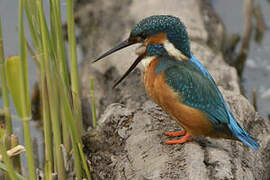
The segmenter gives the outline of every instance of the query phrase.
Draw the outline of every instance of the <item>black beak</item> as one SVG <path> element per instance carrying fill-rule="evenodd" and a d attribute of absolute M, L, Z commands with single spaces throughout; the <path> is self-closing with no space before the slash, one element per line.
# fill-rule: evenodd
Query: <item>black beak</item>
<path fill-rule="evenodd" d="M 93 61 L 92 63 L 96 62 L 101 59 L 111 54 L 120 50 L 124 48 L 132 45 L 138 42 L 134 41 L 132 41 L 128 39 L 122 42 L 118 45 L 110 50 L 106 52 L 102 55 Z"/>
<path fill-rule="evenodd" d="M 114 89 L 121 81 L 122 83 L 122 81 L 126 76 L 127 78 L 127 76 L 131 71 L 132 73 L 132 71 L 144 57 L 144 55 L 142 55 L 138 56 L 138 57 L 130 67 L 125 73 L 113 86 Z"/>
<path fill-rule="evenodd" d="M 93 61 L 93 63 L 98 61 L 103 58 L 107 56 L 124 48 L 137 43 L 136 41 L 131 41 L 128 39 L 124 41 L 117 46 L 106 52 L 102 55 Z M 130 67 L 125 73 L 113 86 L 113 88 L 114 88 L 127 77 L 130 72 L 132 72 L 132 71 L 144 57 L 144 54 L 139 56 L 138 57 Z"/>

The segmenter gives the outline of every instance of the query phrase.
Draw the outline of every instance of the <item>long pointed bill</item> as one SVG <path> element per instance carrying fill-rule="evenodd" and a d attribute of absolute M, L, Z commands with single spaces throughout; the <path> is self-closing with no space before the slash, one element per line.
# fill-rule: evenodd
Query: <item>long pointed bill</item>
<path fill-rule="evenodd" d="M 129 46 L 134 44 L 138 42 L 134 41 L 131 41 L 128 39 L 124 41 L 115 47 L 110 50 L 106 52 L 102 55 L 93 61 L 93 63 L 96 62 L 101 59 L 109 55 L 122 49 Z"/>
<path fill-rule="evenodd" d="M 124 81 L 125 76 L 126 78 L 131 71 L 132 73 L 132 71 L 144 57 L 144 55 L 142 55 L 138 56 L 138 57 L 130 67 L 120 79 L 114 84 L 113 88 L 115 88 L 119 83 L 120 85 L 120 81 L 121 83 L 123 79 Z"/>

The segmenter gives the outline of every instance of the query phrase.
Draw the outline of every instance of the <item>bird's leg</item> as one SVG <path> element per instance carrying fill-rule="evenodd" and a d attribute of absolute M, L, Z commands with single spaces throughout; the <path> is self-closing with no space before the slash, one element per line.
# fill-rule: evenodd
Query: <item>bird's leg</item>
<path fill-rule="evenodd" d="M 180 131 L 172 132 L 165 132 L 164 134 L 167 136 L 173 137 L 177 137 L 182 136 L 186 134 L 186 131 L 184 130 Z"/>
<path fill-rule="evenodd" d="M 192 136 L 188 133 L 186 133 L 185 136 L 184 135 L 181 139 L 177 140 L 170 140 L 165 143 L 167 144 L 182 144 L 186 142 L 190 142 L 193 141 L 189 138 Z"/>

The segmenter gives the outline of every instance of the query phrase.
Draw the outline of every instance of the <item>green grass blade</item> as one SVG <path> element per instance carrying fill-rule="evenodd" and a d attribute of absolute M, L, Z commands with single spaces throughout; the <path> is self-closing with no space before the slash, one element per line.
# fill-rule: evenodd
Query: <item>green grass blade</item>
<path fill-rule="evenodd" d="M 59 118 L 60 116 L 59 101 L 58 97 L 59 93 L 57 88 L 55 88 L 57 83 L 53 75 L 53 71 L 51 70 L 51 66 L 49 58 L 49 38 L 48 29 L 46 24 L 45 17 L 41 0 L 38 0 L 39 15 L 41 24 L 42 43 L 43 49 L 43 58 L 45 67 L 46 81 L 47 83 L 50 106 L 51 116 L 53 132 L 55 154 L 56 160 L 56 167 L 59 179 L 61 179 L 65 180 L 66 178 L 64 163 L 60 145 L 61 145 L 61 139 L 60 122 Z"/>
<path fill-rule="evenodd" d="M 46 86 L 45 76 L 45 72 L 43 72 L 41 76 L 41 84 L 42 102 L 43 114 L 42 118 L 43 118 L 44 133 L 45 149 L 45 172 L 45 176 L 47 180 L 51 180 L 51 176 L 53 169 L 53 164 L 52 137 L 51 125 L 49 101 L 48 100 L 48 94 Z M 43 69 L 44 69 L 44 67 L 40 68 Z"/>
<path fill-rule="evenodd" d="M 0 65 L 1 81 L 2 95 L 3 99 L 4 111 L 5 118 L 6 128 L 8 135 L 11 135 L 12 133 L 12 123 L 11 118 L 10 107 L 8 95 L 8 92 L 6 78 L 6 70 L 4 67 L 4 55 L 3 44 L 2 33 L 1 22 L 1 18 L 0 20 Z"/>
<path fill-rule="evenodd" d="M 78 143 L 77 145 L 79 150 L 80 156 L 81 157 L 83 166 L 86 173 L 87 177 L 88 180 L 91 180 L 91 177 L 88 165 L 87 164 L 84 153 L 83 154 L 82 144 Z"/>
<path fill-rule="evenodd" d="M 23 91 L 22 89 L 23 96 L 20 97 L 22 102 L 23 106 L 21 106 L 22 110 L 22 115 L 25 117 L 29 117 L 31 113 L 31 107 L 29 91 L 28 72 L 28 68 L 26 50 L 26 43 L 24 29 L 24 23 L 23 16 L 24 18 L 23 11 L 23 6 L 24 2 L 25 1 L 21 0 L 19 2 L 19 45 L 20 45 L 19 49 L 20 53 L 21 69 L 18 79 L 19 78 L 23 79 L 22 80 L 22 85 Z"/>
<path fill-rule="evenodd" d="M 70 70 L 71 80 L 71 88 L 75 114 L 77 123 L 76 124 L 79 131 L 79 135 L 82 135 L 83 130 L 82 117 L 82 113 L 80 97 L 80 90 L 79 92 L 80 87 L 79 83 L 78 66 L 77 60 L 76 43 L 75 30 L 74 13 L 73 8 L 74 10 L 74 1 L 72 0 L 66 0 L 67 4 L 67 20 L 69 49 Z"/>
<path fill-rule="evenodd" d="M 0 162 L 0 168 L 3 172 L 4 171 L 8 172 L 8 167 L 4 164 Z M 27 180 L 27 179 L 23 177 L 23 176 L 18 173 L 15 173 L 15 174 L 17 177 L 17 179 L 22 180 Z"/>
<path fill-rule="evenodd" d="M 22 172 L 21 163 L 21 158 L 18 154 L 17 156 L 13 157 L 13 163 L 14 169 L 15 169 L 17 173 L 21 173 Z M 19 143 L 19 139 L 18 136 L 17 136 L 14 134 L 13 133 L 10 137 L 10 148 L 13 148 L 18 147 Z"/>
<path fill-rule="evenodd" d="M 69 89 L 69 77 L 68 68 L 64 43 L 62 28 L 61 13 L 60 1 L 58 0 L 50 0 L 50 5 L 51 13 L 50 17 L 51 21 L 51 34 L 54 39 L 55 39 L 54 52 L 56 52 L 56 59 L 58 59 L 59 60 L 55 62 L 56 68 L 64 82 L 65 82 L 63 87 Z M 62 108 L 61 107 L 62 123 L 63 139 L 64 145 L 67 151 L 69 152 L 71 148 L 70 147 L 71 144 L 68 132 L 68 126 L 65 121 L 62 120 L 66 118 Z"/>
<path fill-rule="evenodd" d="M 87 164 L 85 157 L 83 153 L 82 148 L 83 147 L 81 139 L 78 133 L 78 129 L 76 129 L 74 118 L 75 117 L 73 112 L 72 111 L 71 105 L 69 99 L 71 99 L 71 98 L 68 92 L 64 88 L 63 93 L 60 93 L 60 97 L 61 97 L 63 103 L 63 107 L 66 115 L 67 115 L 67 119 L 64 120 L 66 120 L 68 125 L 69 125 L 69 128 L 71 136 L 72 142 L 75 161 L 75 169 L 77 177 L 79 180 L 81 177 L 82 171 L 81 166 L 83 166 L 88 179 L 92 179 L 91 178 L 88 165 Z M 54 76 L 58 79 L 58 86 L 61 87 L 62 85 L 64 83 L 60 81 L 60 77 L 58 75 Z"/>
<path fill-rule="evenodd" d="M 69 82 L 69 78 L 67 67 L 66 57 L 65 52 L 65 48 L 64 44 L 62 28 L 61 15 L 60 1 L 58 0 L 53 0 L 49 1 L 53 4 L 51 4 L 52 8 L 54 17 L 50 19 L 54 21 L 53 22 L 52 24 L 54 28 L 53 32 L 54 32 L 56 36 L 57 52 L 57 57 L 59 64 L 59 68 L 58 66 L 60 73 L 62 79 L 63 77 L 65 84 L 65 86 L 68 87 Z"/>
<path fill-rule="evenodd" d="M 61 91 L 60 96 L 64 112 L 65 112 L 67 118 L 65 119 L 66 123 L 69 127 L 70 135 L 71 137 L 73 150 L 75 165 L 76 178 L 79 180 L 82 179 L 82 172 L 81 160 L 79 152 L 77 145 L 78 143 L 81 144 L 81 140 L 78 134 L 78 130 L 76 127 L 74 119 L 74 115 L 72 111 L 71 102 L 71 98 L 69 93 L 67 90 L 67 89 L 62 88 L 62 93 Z M 61 88 L 64 84 L 63 80 L 60 77 L 56 72 L 55 76 L 58 81 L 58 85 L 57 83 L 58 88 Z"/>
<path fill-rule="evenodd" d="M 32 56 L 38 57 L 37 58 L 38 65 L 40 72 L 40 83 L 41 91 L 42 115 L 44 134 L 44 148 L 45 154 L 44 152 L 45 157 L 44 168 L 45 177 L 47 180 L 51 180 L 54 165 L 53 160 L 53 153 L 52 138 L 53 136 L 51 128 L 51 124 L 50 111 L 47 88 L 45 77 L 45 68 L 43 56 L 41 56 L 43 53 L 42 49 L 41 34 L 41 26 L 39 18 L 39 9 L 37 5 L 38 5 L 36 0 L 26 0 L 25 3 L 25 9 L 31 34 L 32 39 L 34 46 L 35 49 L 38 54 L 34 54 L 34 50 L 28 48 Z"/>
<path fill-rule="evenodd" d="M 62 130 L 63 140 L 64 146 L 67 152 L 70 153 L 71 151 L 71 141 L 69 131 L 67 122 L 63 120 L 62 123 Z M 62 119 L 66 119 L 68 118 L 66 113 L 65 112 L 63 108 L 61 108 L 61 115 Z M 62 104 L 61 107 L 63 107 Z M 62 101 L 61 104 L 63 103 Z"/>
<path fill-rule="evenodd" d="M 92 123 L 93 127 L 96 127 L 96 106 L 95 101 L 94 86 L 94 79 L 92 78 L 90 78 L 90 89 L 91 105 L 92 119 Z"/>
<path fill-rule="evenodd" d="M 22 106 L 24 106 L 22 99 L 24 99 L 23 88 L 24 88 L 22 79 L 15 75 L 18 74 L 18 75 L 22 74 L 21 66 L 21 61 L 19 56 L 13 56 L 8 58 L 7 58 L 5 62 L 5 67 L 7 79 L 7 85 L 9 89 L 9 91 L 13 100 L 14 105 L 19 116 L 21 119 L 23 116 L 23 110 Z"/>
<path fill-rule="evenodd" d="M 36 13 L 36 7 L 35 9 L 36 3 L 32 3 L 28 1 L 30 0 L 25 0 L 25 3 L 24 1 L 26 16 L 28 21 L 28 25 L 32 39 L 34 46 L 37 47 L 38 45 L 38 32 L 35 27 L 35 23 L 37 23 L 36 18 L 37 18 Z"/>
<path fill-rule="evenodd" d="M 29 92 L 28 73 L 28 67 L 26 55 L 26 43 L 24 29 L 24 21 L 23 6 L 24 2 L 23 0 L 19 0 L 19 37 L 20 51 L 20 55 L 19 62 L 21 62 L 20 74 L 18 74 L 17 78 L 18 78 L 21 85 L 20 85 L 22 89 L 20 90 L 21 95 L 19 96 L 22 103 L 20 107 L 21 111 L 21 117 L 23 125 L 24 139 L 25 140 L 26 152 L 28 166 L 29 178 L 32 180 L 36 180 L 36 171 L 34 163 L 33 153 L 32 142 L 29 123 L 31 114 L 31 105 Z"/>
<path fill-rule="evenodd" d="M 4 135 L 5 133 L 3 129 L 0 129 L 0 154 L 1 154 L 3 159 L 6 166 L 6 170 L 8 173 L 11 179 L 12 180 L 17 180 L 17 175 L 16 177 L 15 171 L 12 164 L 11 160 L 7 154 L 6 151 L 5 142 L 6 144 L 5 139 L 5 135 Z"/>

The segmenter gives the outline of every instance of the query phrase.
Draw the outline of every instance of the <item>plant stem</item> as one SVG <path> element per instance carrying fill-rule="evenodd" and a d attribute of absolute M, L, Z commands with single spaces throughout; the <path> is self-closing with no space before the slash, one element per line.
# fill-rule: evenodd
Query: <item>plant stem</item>
<path fill-rule="evenodd" d="M 4 111 L 7 134 L 10 136 L 12 133 L 12 123 L 10 111 L 10 107 L 8 95 L 8 92 L 6 78 L 6 70 L 4 67 L 4 55 L 3 44 L 2 33 L 1 22 L 1 18 L 0 20 L 0 65 L 1 81 L 2 93 L 3 99 Z"/>
<path fill-rule="evenodd" d="M 86 161 L 85 156 L 82 149 L 82 145 L 79 143 L 77 144 L 79 151 L 82 161 L 82 163 L 86 173 L 88 180 L 91 180 L 91 177 L 89 169 Z"/>
<path fill-rule="evenodd" d="M 82 115 L 81 103 L 80 98 L 80 93 L 79 89 L 80 89 L 78 74 L 77 54 L 76 49 L 76 42 L 75 31 L 74 14 L 74 10 L 73 12 L 74 6 L 74 1 L 72 0 L 66 0 L 67 4 L 67 19 L 68 29 L 69 55 L 70 65 L 71 83 L 71 87 L 73 102 L 75 115 L 77 123 L 76 123 L 79 134 L 81 136 L 83 132 Z"/>
<path fill-rule="evenodd" d="M 62 28 L 61 15 L 60 1 L 58 0 L 50 0 L 51 14 L 51 32 L 52 36 L 56 41 L 56 45 L 55 47 L 58 61 L 56 61 L 56 66 L 58 69 L 60 75 L 64 82 L 64 88 L 68 88 L 69 90 L 69 74 L 67 68 L 68 67 L 65 52 L 65 51 Z M 70 147 L 71 144 L 70 139 L 68 132 L 68 126 L 63 119 L 66 118 L 64 113 L 63 112 L 62 104 L 61 106 L 62 124 L 63 138 L 63 142 L 67 152 L 69 152 L 71 148 Z"/>
<path fill-rule="evenodd" d="M 5 139 L 4 137 L 0 137 L 0 153 L 2 156 L 5 164 L 7 168 L 7 170 L 9 175 L 12 180 L 16 180 L 18 179 L 15 173 L 15 171 L 12 165 L 12 163 L 6 152 L 6 149 L 4 143 L 5 145 L 4 139 Z"/>
<path fill-rule="evenodd" d="M 20 160 L 21 162 L 20 155 L 19 155 L 15 157 L 14 156 L 13 161 L 14 167 L 18 173 L 21 173 L 21 167 Z M 11 148 L 16 147 L 19 143 L 18 137 L 17 136 L 13 134 L 10 139 L 11 139 L 11 143 L 9 144 L 11 144 Z"/>
<path fill-rule="evenodd" d="M 83 179 L 82 178 L 82 173 L 81 160 L 77 144 L 81 144 L 81 140 L 78 134 L 78 130 L 76 127 L 74 119 L 76 119 L 73 117 L 75 117 L 72 111 L 70 100 L 70 95 L 67 89 L 63 89 L 63 93 L 60 93 L 61 101 L 62 103 L 63 101 L 63 109 L 65 112 L 67 118 L 63 120 L 67 121 L 65 122 L 68 124 L 71 137 L 72 144 L 74 157 L 75 165 L 76 178 L 79 180 Z M 63 83 L 57 75 L 56 76 L 59 80 L 60 83 L 57 84 L 59 88 L 64 85 L 63 84 Z"/>
<path fill-rule="evenodd" d="M 30 115 L 31 107 L 29 94 L 28 79 L 28 72 L 26 56 L 26 43 L 24 34 L 23 9 L 23 0 L 19 0 L 19 28 L 20 48 L 20 52 L 21 70 L 21 74 L 19 74 L 19 78 L 21 78 L 22 88 L 22 93 L 21 97 L 22 107 L 21 105 L 22 113 L 22 117 L 21 117 L 23 125 L 24 136 L 26 148 L 26 153 L 28 165 L 29 174 L 29 178 L 32 180 L 36 180 L 35 168 L 33 154 L 32 147 L 32 143 L 30 129 L 29 120 L 30 122 Z"/>
<path fill-rule="evenodd" d="M 26 0 L 25 3 L 25 9 L 31 34 L 32 39 L 34 46 L 37 51 L 38 54 L 34 54 L 34 52 L 30 47 L 29 45 L 28 45 L 31 55 L 36 57 L 35 58 L 37 63 L 40 71 L 40 79 L 39 83 L 41 88 L 41 101 L 43 125 L 44 132 L 45 156 L 44 169 L 45 175 L 46 180 L 50 180 L 52 176 L 51 175 L 53 171 L 53 165 L 54 167 L 53 161 L 52 140 L 53 134 L 52 136 L 51 125 L 50 113 L 49 100 L 45 76 L 45 67 L 44 60 L 43 56 L 39 56 L 43 53 L 42 50 L 42 44 L 41 39 L 39 35 L 41 27 L 40 25 L 39 14 L 39 9 L 35 0 Z"/>
<path fill-rule="evenodd" d="M 65 52 L 63 36 L 62 30 L 61 15 L 60 1 L 58 0 L 51 0 L 52 12 L 54 16 L 50 19 L 53 20 L 51 24 L 53 29 L 52 33 L 53 32 L 55 32 L 55 35 L 57 47 L 57 57 L 59 64 L 59 69 L 61 77 L 62 79 L 63 77 L 66 87 L 68 87 L 69 82 L 67 66 Z"/>
<path fill-rule="evenodd" d="M 41 0 L 39 0 L 38 3 L 40 20 L 41 24 L 42 43 L 43 49 L 43 57 L 45 68 L 45 72 L 47 83 L 48 91 L 51 116 L 53 131 L 54 143 L 56 156 L 57 170 L 59 179 L 65 180 L 67 178 L 66 177 L 63 158 L 60 145 L 61 145 L 61 138 L 60 123 L 59 119 L 60 115 L 59 110 L 59 98 L 58 100 L 59 93 L 57 88 L 55 88 L 56 86 L 56 81 L 53 77 L 53 72 L 51 71 L 49 57 L 49 48 L 48 46 L 49 36 L 46 23 Z"/>
<path fill-rule="evenodd" d="M 96 106 L 95 101 L 94 86 L 94 79 L 92 78 L 90 78 L 90 89 L 91 105 L 92 119 L 92 123 L 93 127 L 96 127 Z"/>

